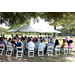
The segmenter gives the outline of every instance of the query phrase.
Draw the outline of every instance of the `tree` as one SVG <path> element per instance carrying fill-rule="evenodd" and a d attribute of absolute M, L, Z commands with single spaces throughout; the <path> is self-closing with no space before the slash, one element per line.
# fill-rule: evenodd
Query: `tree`
<path fill-rule="evenodd" d="M 70 12 L 69 11 L 68 15 L 64 14 L 64 18 L 63 18 L 60 23 L 63 27 L 64 25 L 64 27 L 66 31 L 67 29 L 69 36 L 72 31 L 75 32 L 74 30 L 75 28 L 75 13 L 73 12 L 74 13 Z"/>
<path fill-rule="evenodd" d="M 39 20 L 37 19 L 39 15 L 40 17 L 40 18 L 44 19 L 46 21 L 51 22 L 52 18 L 54 21 L 52 24 L 54 27 L 55 30 L 57 25 L 61 25 L 65 27 L 66 29 L 70 29 L 74 28 L 75 30 L 75 25 L 74 27 L 75 21 L 75 13 L 73 12 L 0 12 L 0 22 L 1 24 L 4 23 L 7 25 L 9 25 L 11 27 L 19 27 L 21 25 L 29 23 L 28 21 L 32 18 L 34 19 L 34 22 Z M 55 34 L 54 35 L 55 37 Z"/>
<path fill-rule="evenodd" d="M 25 23 L 25 24 L 29 23 L 28 20 L 30 20 L 32 18 L 37 19 L 37 15 L 39 15 L 35 12 L 0 12 L 0 20 L 1 26 L 3 22 L 4 23 L 9 26 L 12 27 L 20 26 L 20 25 Z M 1 33 L 2 35 L 2 31 L 1 29 Z M 34 21 L 35 21 L 35 20 L 34 19 Z"/>
<path fill-rule="evenodd" d="M 55 30 L 56 28 L 56 26 L 60 25 L 61 27 L 61 25 L 65 27 L 66 30 L 69 30 L 69 34 L 70 34 L 70 30 L 75 29 L 75 12 L 41 12 L 39 16 L 45 20 L 46 21 L 51 22 L 52 18 L 54 21 L 51 25 L 55 26 L 54 27 Z M 55 34 L 54 35 L 55 37 Z"/>
<path fill-rule="evenodd" d="M 3 34 L 7 34 L 8 29 L 2 28 Z M 0 29 L 1 31 L 1 26 Z"/>
<path fill-rule="evenodd" d="M 2 16 L 2 12 L 0 12 L 0 18 L 1 30 L 1 37 L 2 35 L 2 24 L 5 23 L 6 23 L 6 22 Z"/>
<path fill-rule="evenodd" d="M 62 19 L 64 14 L 66 13 L 63 12 L 42 12 L 42 14 L 41 12 L 39 16 L 45 20 L 46 21 L 51 22 L 52 19 L 55 21 L 51 24 L 54 25 L 54 29 L 56 30 L 56 26 L 58 25 L 60 19 L 61 20 Z M 56 37 L 55 32 L 53 36 Z"/>
<path fill-rule="evenodd" d="M 12 29 L 17 28 L 21 26 L 29 25 L 31 23 L 30 20 L 25 21 L 23 24 L 19 24 L 15 25 L 17 24 L 13 25 L 9 25 L 9 30 Z"/>

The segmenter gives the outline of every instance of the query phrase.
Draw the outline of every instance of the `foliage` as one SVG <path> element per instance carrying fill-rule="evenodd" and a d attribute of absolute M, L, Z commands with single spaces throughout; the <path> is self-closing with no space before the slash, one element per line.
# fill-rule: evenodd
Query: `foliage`
<path fill-rule="evenodd" d="M 62 25 L 68 28 L 68 29 L 75 28 L 74 23 L 75 25 L 75 13 L 73 12 L 43 12 L 38 14 L 41 14 L 39 16 L 44 19 L 44 20 L 50 22 L 53 18 L 54 22 L 51 24 L 55 26 L 58 25 Z"/>
<path fill-rule="evenodd" d="M 30 23 L 29 19 L 30 20 L 33 16 L 34 19 L 36 18 L 37 20 L 37 15 L 36 17 L 37 13 L 35 12 L 0 12 L 0 23 L 2 26 L 2 23 L 6 23 L 5 24 L 10 26 L 10 30 L 12 28 L 17 28 L 17 27 L 25 25 Z M 1 31 L 1 37 L 2 35 L 2 29 Z M 34 21 L 35 21 L 36 20 L 34 20 Z"/>
<path fill-rule="evenodd" d="M 62 32 L 61 33 L 57 35 L 60 36 L 66 36 L 68 34 L 68 30 L 64 30 L 66 29 L 64 28 L 58 30 Z"/>
<path fill-rule="evenodd" d="M 7 34 L 8 29 L 2 28 L 3 34 Z M 1 31 L 1 26 L 0 29 Z"/>
<path fill-rule="evenodd" d="M 75 29 L 72 28 L 72 29 L 67 30 L 64 28 L 58 30 L 62 32 L 61 33 L 57 35 L 60 36 L 65 36 L 69 34 L 71 36 L 75 36 Z"/>
<path fill-rule="evenodd" d="M 0 19 L 2 19 L 3 22 L 8 23 L 8 25 L 15 25 L 22 24 L 26 22 L 27 24 L 27 21 L 31 19 L 32 16 L 34 19 L 38 16 L 35 16 L 38 14 L 35 12 L 0 12 Z M 1 22 L 2 21 L 0 21 L 0 22 Z"/>
<path fill-rule="evenodd" d="M 34 20 L 33 19 L 34 23 L 36 20 L 38 23 L 39 19 L 38 21 L 38 16 L 46 21 L 50 22 L 50 24 L 53 18 L 54 22 L 50 25 L 53 25 L 55 28 L 55 30 L 57 25 L 61 25 L 65 27 L 65 30 L 69 31 L 71 34 L 71 32 L 75 33 L 75 12 L 0 12 L 0 24 L 5 23 L 5 24 L 10 26 L 10 30 L 12 28 L 17 28 L 17 27 L 25 25 L 30 23 L 30 19 L 33 18 Z"/>
<path fill-rule="evenodd" d="M 34 19 L 34 22 L 37 20 L 38 23 L 38 19 L 37 18 L 38 16 L 40 16 L 40 18 L 44 19 L 45 21 L 51 22 L 52 18 L 55 21 L 51 24 L 55 26 L 57 25 L 61 25 L 62 24 L 63 26 L 68 26 L 68 28 L 71 28 L 72 27 L 72 29 L 75 23 L 74 19 L 75 19 L 75 13 L 74 12 L 0 12 L 0 23 L 4 22 L 5 23 L 9 24 L 9 25 L 18 25 L 18 26 L 25 23 L 26 24 L 31 22 L 28 21 L 32 18 Z M 71 27 L 70 26 L 71 26 Z"/>
<path fill-rule="evenodd" d="M 29 25 L 31 23 L 30 20 L 27 20 L 27 21 L 20 25 L 20 24 L 15 25 L 17 24 L 11 25 L 8 26 L 10 27 L 9 30 L 12 29 L 17 28 L 22 26 Z"/>

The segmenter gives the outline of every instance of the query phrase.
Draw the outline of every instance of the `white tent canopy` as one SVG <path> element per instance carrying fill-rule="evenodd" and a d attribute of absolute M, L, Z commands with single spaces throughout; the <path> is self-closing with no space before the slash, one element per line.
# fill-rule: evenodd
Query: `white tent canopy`
<path fill-rule="evenodd" d="M 27 25 L 17 28 L 10 30 L 6 31 L 9 32 L 37 32 L 32 28 L 29 26 L 31 25 Z"/>
<path fill-rule="evenodd" d="M 62 33 L 60 31 L 54 30 L 54 27 L 48 24 L 50 23 L 46 22 L 43 20 L 39 18 L 39 23 L 36 22 L 34 25 L 33 20 L 32 18 L 31 21 L 30 25 L 26 25 L 15 29 L 10 30 L 7 32 L 31 32 L 44 33 Z"/>
<path fill-rule="evenodd" d="M 59 31 L 55 30 L 51 28 L 49 27 L 51 26 L 41 26 L 43 27 L 36 25 L 32 25 L 30 26 L 38 32 L 41 33 L 62 33 Z"/>
<path fill-rule="evenodd" d="M 49 27 L 44 26 L 46 27 L 40 27 L 37 25 L 26 25 L 24 26 L 10 30 L 7 31 L 10 32 L 31 32 L 44 33 L 62 33 L 60 31 L 54 30 Z"/>

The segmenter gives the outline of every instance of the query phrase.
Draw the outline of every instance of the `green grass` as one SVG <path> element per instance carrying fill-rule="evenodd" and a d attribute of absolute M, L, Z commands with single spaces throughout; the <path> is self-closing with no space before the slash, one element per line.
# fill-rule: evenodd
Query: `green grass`
<path fill-rule="evenodd" d="M 28 55 L 25 55 L 22 59 L 24 63 L 26 61 L 23 59 L 27 59 L 28 62 L 73 62 L 71 60 L 67 60 L 66 57 L 71 56 L 69 57 L 75 56 L 75 52 L 73 56 L 72 54 L 70 55 L 71 54 L 65 55 L 63 54 L 59 55 L 55 56 L 57 55 L 50 56 L 44 55 L 46 56 L 39 56 L 39 58 L 36 54 L 34 57 L 35 58 L 30 58 L 26 56 Z"/>

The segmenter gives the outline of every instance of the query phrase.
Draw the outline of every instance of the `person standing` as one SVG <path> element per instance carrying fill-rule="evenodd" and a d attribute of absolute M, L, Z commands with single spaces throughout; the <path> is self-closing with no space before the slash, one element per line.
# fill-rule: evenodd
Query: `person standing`
<path fill-rule="evenodd" d="M 67 35 L 66 39 L 69 46 L 69 42 L 71 39 L 69 35 Z"/>
<path fill-rule="evenodd" d="M 5 36 L 3 33 L 3 38 L 4 40 Z"/>
<path fill-rule="evenodd" d="M 12 33 L 12 38 L 13 40 L 14 36 Z"/>
<path fill-rule="evenodd" d="M 25 37 L 26 38 L 27 38 L 26 34 Z"/>

